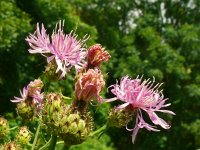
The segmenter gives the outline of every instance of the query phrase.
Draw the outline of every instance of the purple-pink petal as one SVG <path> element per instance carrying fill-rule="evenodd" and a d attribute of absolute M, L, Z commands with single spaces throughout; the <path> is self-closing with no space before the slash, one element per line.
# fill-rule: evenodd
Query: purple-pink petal
<path fill-rule="evenodd" d="M 84 44 L 87 39 L 87 37 L 84 38 L 86 39 L 78 40 L 77 41 L 77 36 L 74 32 L 70 32 L 70 34 L 65 34 L 63 30 L 64 24 L 65 23 L 60 21 L 56 26 L 50 38 L 46 33 L 46 31 L 43 25 L 42 26 L 40 30 L 40 28 L 38 24 L 37 23 L 37 28 L 34 34 L 30 34 L 26 39 L 26 40 L 31 48 L 29 50 L 30 53 L 39 53 L 46 57 L 47 57 L 47 61 L 48 63 L 54 60 L 56 61 L 57 67 L 56 73 L 61 72 L 61 74 L 60 78 L 64 77 L 69 70 L 74 66 L 77 70 L 77 68 L 81 68 L 83 64 L 85 64 L 86 53 L 86 49 L 84 48 Z M 43 55 L 47 53 L 49 53 L 48 57 L 45 55 Z"/>
<path fill-rule="evenodd" d="M 156 112 L 160 112 L 167 113 L 173 115 L 175 115 L 175 113 L 169 110 L 165 110 L 161 109 L 170 106 L 170 103 L 166 104 L 165 104 L 168 99 L 163 97 L 164 96 L 161 89 L 159 92 L 159 89 L 162 84 L 156 84 L 155 86 L 153 85 L 155 81 L 146 80 L 142 81 L 142 78 L 130 79 L 127 75 L 120 80 L 120 84 L 116 83 L 116 84 L 110 86 L 111 90 L 112 93 L 116 96 L 113 100 L 113 101 L 117 99 L 125 103 L 117 107 L 120 109 L 124 108 L 131 104 L 133 111 L 137 111 L 137 114 L 135 126 L 133 129 L 132 140 L 134 142 L 139 129 L 141 128 L 145 128 L 150 131 L 161 131 L 156 128 L 156 127 L 149 124 L 145 122 L 142 116 L 142 111 L 146 112 L 149 116 L 150 119 L 154 125 L 158 125 L 165 129 L 169 129 L 171 125 L 168 125 L 166 121 L 165 121 L 161 118 L 157 116 Z M 111 99 L 110 101 L 106 101 L 108 102 L 112 101 Z"/>

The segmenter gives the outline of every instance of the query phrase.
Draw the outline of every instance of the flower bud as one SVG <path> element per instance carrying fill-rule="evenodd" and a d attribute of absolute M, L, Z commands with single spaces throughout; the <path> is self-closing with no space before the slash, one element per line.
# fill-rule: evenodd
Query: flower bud
<path fill-rule="evenodd" d="M 17 108 L 16 108 L 18 115 L 24 119 L 24 120 L 28 120 L 32 119 L 34 115 L 34 111 L 35 111 L 33 106 L 27 101 L 28 102 L 23 102 L 17 103 Z"/>
<path fill-rule="evenodd" d="M 130 107 L 127 107 L 122 109 L 114 108 L 110 111 L 108 120 L 109 122 L 109 126 L 122 127 L 127 125 L 131 120 L 134 113 L 132 112 L 134 111 L 131 111 Z"/>
<path fill-rule="evenodd" d="M 101 101 L 100 93 L 105 84 L 103 77 L 101 73 L 98 69 L 92 70 L 94 69 L 89 69 L 87 72 L 82 74 L 82 76 L 80 76 L 75 85 L 75 94 L 78 101 L 82 100 L 88 102 L 95 98 L 99 101 Z"/>
<path fill-rule="evenodd" d="M 11 142 L 7 143 L 4 145 L 2 150 L 22 150 L 19 145 L 18 145 L 14 142 Z"/>
<path fill-rule="evenodd" d="M 16 137 L 16 141 L 20 144 L 22 145 L 26 145 L 30 142 L 31 138 L 30 132 L 26 126 L 22 127 L 21 127 Z"/>
<path fill-rule="evenodd" d="M 104 62 L 109 61 L 107 60 L 111 57 L 110 55 L 106 50 L 105 52 L 103 47 L 102 49 L 102 46 L 100 44 L 96 44 L 92 46 L 88 49 L 88 68 L 97 67 L 95 66 L 99 67 L 100 66 L 102 62 Z"/>
<path fill-rule="evenodd" d="M 2 117 L 0 117 L 0 139 L 3 139 L 9 132 L 9 125 L 7 121 L 7 120 Z"/>
<path fill-rule="evenodd" d="M 75 145 L 80 143 L 84 141 L 88 135 L 89 135 L 93 128 L 93 120 L 90 115 L 91 114 L 87 113 L 84 115 L 82 115 L 80 116 L 79 112 L 71 112 L 68 117 L 68 121 L 62 126 L 60 127 L 61 129 L 59 134 L 63 140 L 64 140 L 66 145 Z"/>
<path fill-rule="evenodd" d="M 27 87 L 28 93 L 29 96 L 32 97 L 33 97 L 39 93 L 40 93 L 43 86 L 43 82 L 39 79 L 35 79 L 35 80 L 30 82 Z"/>

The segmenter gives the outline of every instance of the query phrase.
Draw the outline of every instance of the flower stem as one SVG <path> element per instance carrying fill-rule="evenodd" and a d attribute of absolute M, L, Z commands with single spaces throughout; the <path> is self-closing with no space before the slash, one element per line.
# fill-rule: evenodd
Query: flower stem
<path fill-rule="evenodd" d="M 89 136 L 93 136 L 98 134 L 101 133 L 106 130 L 107 126 L 107 124 L 106 124 L 97 130 L 91 133 Z"/>
<path fill-rule="evenodd" d="M 35 145 L 36 145 L 39 133 L 41 125 L 41 120 L 39 120 L 38 126 L 36 131 L 34 140 L 32 146 L 31 150 L 34 150 L 35 149 Z"/>
<path fill-rule="evenodd" d="M 49 150 L 55 150 L 57 139 L 57 134 L 53 133 L 52 136 L 51 142 L 49 148 Z"/>
<path fill-rule="evenodd" d="M 17 126 L 10 128 L 10 132 L 12 130 L 14 130 L 19 127 Z"/>
<path fill-rule="evenodd" d="M 51 142 L 52 138 L 52 136 L 47 143 L 38 150 L 43 150 L 47 149 L 47 146 L 48 148 Z"/>

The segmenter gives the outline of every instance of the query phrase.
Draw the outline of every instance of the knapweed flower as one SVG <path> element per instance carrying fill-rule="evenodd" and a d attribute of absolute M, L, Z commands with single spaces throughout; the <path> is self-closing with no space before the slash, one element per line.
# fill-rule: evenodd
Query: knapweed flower
<path fill-rule="evenodd" d="M 88 49 L 88 57 L 87 55 L 88 59 L 87 57 L 88 61 L 87 59 L 88 63 L 88 67 L 92 66 L 93 67 L 97 67 L 95 66 L 99 67 L 101 64 L 102 63 L 108 61 L 108 60 L 111 56 L 110 55 L 107 51 L 104 51 L 104 49 L 100 44 L 96 44 L 92 46 Z"/>
<path fill-rule="evenodd" d="M 96 69 L 89 69 L 87 72 L 82 74 L 77 81 L 75 85 L 75 93 L 77 100 L 89 101 L 95 98 L 100 102 L 102 99 L 100 95 L 100 93 L 105 84 L 105 82 L 101 73 L 100 70 Z"/>
<path fill-rule="evenodd" d="M 37 28 L 34 34 L 30 34 L 26 39 L 31 48 L 29 50 L 30 53 L 39 53 L 46 57 L 47 57 L 47 62 L 55 62 L 57 65 L 56 73 L 60 72 L 61 74 L 60 78 L 64 77 L 69 70 L 70 70 L 74 65 L 76 69 L 80 69 L 84 63 L 84 59 L 86 56 L 86 49 L 83 47 L 87 39 L 86 35 L 82 40 L 77 40 L 77 35 L 73 32 L 72 31 L 68 34 L 63 33 L 64 21 L 62 24 L 61 20 L 56 26 L 54 31 L 50 38 L 48 34 L 47 35 L 46 30 L 43 25 L 41 29 L 39 28 L 39 24 L 37 24 Z"/>
<path fill-rule="evenodd" d="M 21 97 L 18 97 L 14 96 L 14 100 L 11 100 L 11 102 L 16 102 L 16 103 L 25 101 L 28 97 L 28 91 L 26 87 L 24 87 L 22 91 L 20 89 L 20 93 Z"/>
<path fill-rule="evenodd" d="M 122 100 L 120 101 L 126 102 L 118 107 L 119 110 L 128 106 L 131 106 L 133 111 L 137 111 L 135 112 L 137 113 L 135 126 L 132 130 L 127 128 L 127 130 L 133 131 L 132 138 L 132 142 L 134 143 L 135 138 L 140 128 L 145 128 L 150 131 L 161 131 L 156 128 L 156 127 L 149 124 L 145 122 L 142 115 L 142 111 L 145 111 L 148 115 L 153 124 L 158 125 L 165 129 L 169 129 L 171 127 L 165 121 L 157 116 L 156 112 L 161 112 L 170 114 L 175 115 L 173 112 L 168 110 L 163 109 L 161 109 L 171 105 L 169 104 L 171 103 L 165 104 L 167 98 L 164 98 L 162 91 L 163 90 L 159 91 L 161 84 L 158 84 L 154 86 L 154 82 L 147 80 L 142 81 L 142 78 L 131 79 L 127 76 L 126 76 L 121 79 L 120 84 L 117 83 L 113 85 L 111 85 L 111 91 L 116 97 L 106 101 Z"/>
<path fill-rule="evenodd" d="M 43 93 L 41 93 L 41 88 L 42 90 L 43 85 L 42 81 L 39 79 L 35 79 L 37 80 L 32 81 L 27 85 L 29 86 L 24 87 L 22 91 L 20 91 L 20 93 L 21 97 L 14 97 L 13 101 L 12 99 L 11 101 L 15 103 L 28 102 L 30 104 L 36 105 L 36 106 L 38 110 L 38 112 L 41 108 L 43 97 Z"/>

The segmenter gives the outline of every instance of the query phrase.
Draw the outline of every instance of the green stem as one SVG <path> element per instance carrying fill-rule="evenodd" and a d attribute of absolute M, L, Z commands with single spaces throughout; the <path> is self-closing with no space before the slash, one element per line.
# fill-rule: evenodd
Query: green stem
<path fill-rule="evenodd" d="M 10 128 L 10 132 L 12 130 L 14 130 L 19 127 L 17 126 Z"/>
<path fill-rule="evenodd" d="M 31 150 L 34 150 L 35 149 L 35 145 L 36 145 L 39 133 L 41 125 L 41 120 L 39 120 L 38 126 L 36 131 L 35 136 Z"/>
<path fill-rule="evenodd" d="M 57 135 L 53 133 L 52 136 L 51 142 L 50 143 L 49 150 L 55 150 L 57 139 Z"/>
<path fill-rule="evenodd" d="M 47 143 L 38 150 L 42 150 L 47 149 L 47 146 L 48 148 L 50 144 L 52 139 L 52 135 L 51 137 Z"/>
<path fill-rule="evenodd" d="M 91 135 L 88 136 L 93 136 L 97 134 L 101 133 L 107 128 L 107 124 L 106 124 L 97 130 L 89 134 Z"/>

